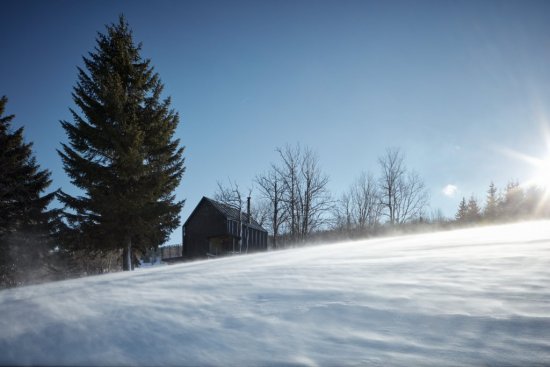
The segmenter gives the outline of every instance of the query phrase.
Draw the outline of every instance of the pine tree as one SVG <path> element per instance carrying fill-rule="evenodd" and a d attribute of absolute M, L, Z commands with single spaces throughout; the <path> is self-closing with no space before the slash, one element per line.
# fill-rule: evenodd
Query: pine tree
<path fill-rule="evenodd" d="M 510 181 L 507 185 L 504 192 L 503 198 L 500 204 L 500 209 L 503 215 L 507 219 L 515 219 L 520 218 L 524 211 L 524 193 L 522 189 L 517 181 Z"/>
<path fill-rule="evenodd" d="M 458 211 L 457 212 L 455 216 L 457 222 L 465 222 L 467 218 L 468 207 L 467 204 L 466 199 L 463 197 L 459 205 Z"/>
<path fill-rule="evenodd" d="M 0 286 L 13 286 L 21 284 L 33 275 L 41 265 L 40 261 L 46 254 L 50 239 L 50 232 L 53 228 L 57 212 L 54 210 L 48 211 L 47 207 L 54 197 L 54 192 L 40 196 L 51 183 L 49 171 L 40 169 L 32 152 L 32 144 L 24 142 L 22 126 L 13 132 L 10 125 L 15 115 L 4 116 L 7 99 L 4 95 L 0 100 L 0 253 Z"/>
<path fill-rule="evenodd" d="M 149 248 L 155 248 L 166 241 L 169 235 L 179 224 L 179 214 L 184 201 L 175 201 L 174 192 L 180 182 L 184 172 L 183 148 L 174 136 L 180 117 L 170 106 L 170 98 L 161 100 L 163 85 L 148 59 L 140 57 L 141 44 L 135 45 L 131 31 L 124 17 L 120 16 L 118 23 L 109 25 L 105 34 L 98 33 L 96 48 L 84 60 L 85 69 L 78 68 L 78 80 L 73 93 L 73 99 L 81 114 L 71 109 L 74 122 L 61 121 L 62 125 L 68 135 L 69 145 L 63 143 L 60 154 L 66 171 L 74 185 L 84 191 L 82 196 L 72 196 L 64 192 L 60 193 L 60 199 L 66 206 L 65 216 L 68 226 L 64 237 L 66 242 L 76 244 L 88 250 L 123 250 L 123 270 L 131 270 L 137 252 L 143 253 Z"/>
<path fill-rule="evenodd" d="M 496 187 L 492 181 L 487 192 L 486 204 L 484 210 L 484 214 L 483 212 L 485 218 L 490 221 L 494 221 L 497 217 L 498 212 L 497 212 L 499 204 L 499 200 L 497 196 L 497 191 Z"/>
<path fill-rule="evenodd" d="M 474 196 L 472 195 L 468 201 L 467 208 L 467 213 L 466 217 L 468 222 L 478 222 L 481 218 L 481 210 Z"/>

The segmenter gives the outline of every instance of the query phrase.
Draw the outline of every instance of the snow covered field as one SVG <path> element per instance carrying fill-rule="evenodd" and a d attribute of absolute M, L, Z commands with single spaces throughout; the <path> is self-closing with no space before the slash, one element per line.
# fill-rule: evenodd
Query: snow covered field
<path fill-rule="evenodd" d="M 510 365 L 519 366 L 550 365 L 550 222 L 544 221 L 313 247 L 176 265 L 0 291 L 0 364 L 81 365 L 328 365 L 411 366 Z"/>

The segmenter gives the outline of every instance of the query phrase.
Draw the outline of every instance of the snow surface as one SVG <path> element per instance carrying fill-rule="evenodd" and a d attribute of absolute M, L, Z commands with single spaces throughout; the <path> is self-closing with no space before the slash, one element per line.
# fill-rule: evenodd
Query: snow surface
<path fill-rule="evenodd" d="M 544 221 L 336 244 L 153 268 L 127 273 L 120 273 L 0 291 L 0 364 L 19 365 L 283 365 L 458 366 L 465 365 L 550 365 L 550 221 Z"/>

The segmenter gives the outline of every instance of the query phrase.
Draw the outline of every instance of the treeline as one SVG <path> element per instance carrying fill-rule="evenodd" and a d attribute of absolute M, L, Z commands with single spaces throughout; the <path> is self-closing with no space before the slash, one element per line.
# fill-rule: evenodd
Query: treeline
<path fill-rule="evenodd" d="M 175 200 L 174 191 L 178 187 L 184 171 L 183 148 L 174 136 L 180 117 L 171 107 L 170 98 L 161 99 L 163 84 L 148 60 L 140 56 L 141 45 L 134 43 L 131 30 L 122 15 L 117 23 L 107 26 L 106 33 L 98 33 L 96 47 L 83 59 L 84 67 L 78 68 L 77 81 L 72 94 L 75 109 L 70 109 L 73 121 L 60 121 L 69 141 L 58 150 L 64 169 L 78 193 L 61 190 L 46 193 L 51 183 L 49 171 L 40 169 L 32 153 L 31 144 L 24 141 L 22 128 L 14 130 L 11 126 L 14 115 L 4 116 L 7 97 L 0 99 L 0 287 L 8 287 L 49 280 L 121 270 L 131 270 L 144 253 L 163 244 L 173 230 L 181 225 L 179 215 L 184 202 Z M 55 197 L 63 205 L 62 209 L 48 209 Z"/>
<path fill-rule="evenodd" d="M 423 180 L 417 173 L 406 166 L 404 154 L 398 148 L 389 148 L 378 159 L 378 172 L 361 172 L 345 191 L 336 196 L 328 189 L 329 177 L 322 171 L 317 154 L 309 148 L 297 144 L 277 148 L 278 160 L 270 165 L 264 173 L 257 175 L 247 190 L 242 191 L 237 183 L 229 179 L 227 183 L 218 182 L 218 187 L 214 195 L 215 199 L 243 210 L 246 197 L 252 196 L 252 216 L 269 231 L 271 248 L 293 247 L 304 243 L 323 242 L 405 233 L 452 229 L 460 227 L 550 217 L 550 197 L 545 189 L 533 186 L 523 187 L 517 182 L 510 181 L 500 192 L 494 184 L 490 184 L 484 201 L 480 203 L 473 194 L 467 199 L 463 197 L 454 218 L 445 217 L 439 209 L 430 211 L 429 195 Z"/>
<path fill-rule="evenodd" d="M 500 192 L 492 181 L 487 191 L 485 200 L 483 204 L 479 204 L 477 199 L 472 195 L 467 199 L 463 196 L 454 219 L 454 223 L 460 225 L 470 225 L 484 223 L 496 223 L 514 221 L 522 219 L 531 219 L 546 218 L 550 216 L 550 200 L 545 189 L 534 186 L 523 187 L 516 181 L 510 181 Z"/>
<path fill-rule="evenodd" d="M 278 161 L 271 164 L 264 173 L 257 175 L 247 192 L 242 192 L 236 182 L 229 180 L 227 184 L 219 183 L 214 198 L 243 210 L 245 198 L 255 192 L 252 210 L 253 217 L 269 231 L 271 239 L 271 248 L 277 248 L 290 246 L 321 238 L 335 239 L 345 237 L 359 237 L 377 234 L 389 227 L 404 226 L 414 222 L 426 220 L 429 197 L 425 184 L 419 175 L 406 167 L 403 154 L 399 149 L 393 148 L 389 149 L 378 159 L 379 175 L 375 176 L 373 172 L 362 172 L 338 198 L 330 192 L 328 187 L 329 179 L 328 175 L 322 171 L 317 154 L 309 148 L 297 144 L 277 148 Z"/>

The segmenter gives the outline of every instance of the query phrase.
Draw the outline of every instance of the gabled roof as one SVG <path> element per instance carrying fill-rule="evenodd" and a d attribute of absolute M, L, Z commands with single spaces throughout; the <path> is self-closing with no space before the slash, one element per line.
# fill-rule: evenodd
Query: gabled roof
<path fill-rule="evenodd" d="M 241 212 L 241 216 L 239 218 L 239 209 L 223 203 L 214 200 L 206 197 L 203 197 L 197 206 L 191 214 L 187 220 L 184 225 L 185 226 L 189 220 L 203 201 L 210 203 L 218 212 L 228 220 L 241 221 L 249 226 L 249 227 L 260 231 L 267 232 L 254 218 L 251 218 L 249 225 L 247 222 L 248 217 L 245 212 Z"/>

